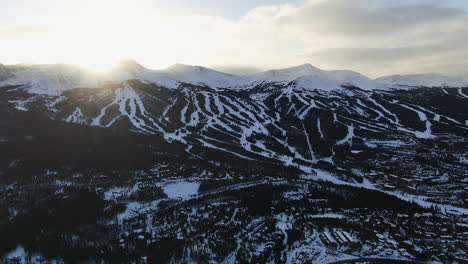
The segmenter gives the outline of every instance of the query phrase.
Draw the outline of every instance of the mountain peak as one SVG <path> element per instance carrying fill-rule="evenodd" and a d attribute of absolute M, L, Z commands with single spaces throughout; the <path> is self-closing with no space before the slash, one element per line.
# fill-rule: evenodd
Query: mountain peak
<path fill-rule="evenodd" d="M 293 67 L 291 67 L 292 69 L 296 68 L 297 69 L 318 69 L 318 68 L 309 63 L 307 63 Z"/>
<path fill-rule="evenodd" d="M 267 82 L 289 82 L 297 79 L 301 77 L 315 75 L 322 75 L 325 71 L 322 70 L 315 67 L 310 64 L 303 64 L 298 66 L 287 68 L 281 69 L 271 70 L 253 75 L 253 78 L 259 81 L 263 81 L 267 80 Z"/>
<path fill-rule="evenodd" d="M 450 77 L 442 74 L 434 73 L 429 73 L 425 74 L 420 74 L 398 75 L 393 75 L 381 77 L 376 79 L 376 81 L 380 82 L 392 87 L 398 87 L 402 86 L 417 87 L 421 86 L 424 87 L 463 87 L 468 86 L 468 82 L 462 79 L 464 78 Z"/>
<path fill-rule="evenodd" d="M 208 69 L 208 68 L 196 65 L 177 64 L 173 64 L 175 65 L 170 66 L 164 70 L 173 73 L 192 72 L 198 72 L 215 71 Z"/>
<path fill-rule="evenodd" d="M 309 75 L 312 75 L 318 73 L 324 72 L 324 71 L 310 64 L 303 64 L 301 65 L 288 68 L 272 70 L 264 72 L 270 75 L 292 75 L 298 77 Z"/>
<path fill-rule="evenodd" d="M 132 71 L 139 70 L 143 70 L 147 69 L 135 60 L 133 59 L 126 59 L 121 61 L 116 65 L 115 69 L 127 70 Z"/>

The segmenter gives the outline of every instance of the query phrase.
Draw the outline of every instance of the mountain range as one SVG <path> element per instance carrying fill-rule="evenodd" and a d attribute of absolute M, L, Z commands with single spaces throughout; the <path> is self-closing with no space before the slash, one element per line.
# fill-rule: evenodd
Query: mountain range
<path fill-rule="evenodd" d="M 446 76 L 439 74 L 429 74 L 395 75 L 372 79 L 354 71 L 342 70 L 326 71 L 307 64 L 285 69 L 267 71 L 247 76 L 228 74 L 200 66 L 194 66 L 179 64 L 174 65 L 162 70 L 151 70 L 144 67 L 134 60 L 126 60 L 121 62 L 111 70 L 101 73 L 93 73 L 76 66 L 64 64 L 40 65 L 15 65 L 7 66 L 0 64 L 0 84 L 7 85 L 29 84 L 31 87 L 30 92 L 40 94 L 58 94 L 65 90 L 82 87 L 96 88 L 101 81 L 120 81 L 132 79 L 137 79 L 161 85 L 170 88 L 176 88 L 180 83 L 201 84 L 214 88 L 248 89 L 262 83 L 278 83 L 285 84 L 293 82 L 299 87 L 308 90 L 318 89 L 323 90 L 330 90 L 341 89 L 343 85 L 349 85 L 368 90 L 383 90 L 393 88 L 416 87 L 468 87 L 468 79 Z"/>

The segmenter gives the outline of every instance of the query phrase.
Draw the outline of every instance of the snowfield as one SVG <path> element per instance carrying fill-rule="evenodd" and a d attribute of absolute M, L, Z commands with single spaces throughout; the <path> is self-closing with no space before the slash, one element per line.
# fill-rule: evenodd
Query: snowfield
<path fill-rule="evenodd" d="M 196 195 L 198 194 L 198 190 L 200 186 L 200 183 L 196 182 L 177 182 L 173 183 L 169 183 L 162 186 L 164 192 L 168 197 L 172 199 L 187 198 L 191 196 Z"/>

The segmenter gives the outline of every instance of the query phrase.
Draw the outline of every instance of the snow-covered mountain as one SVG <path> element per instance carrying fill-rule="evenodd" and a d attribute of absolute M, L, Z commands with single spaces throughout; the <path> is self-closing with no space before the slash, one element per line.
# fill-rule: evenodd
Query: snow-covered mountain
<path fill-rule="evenodd" d="M 367 90 L 382 89 L 386 89 L 385 86 L 362 75 L 356 72 L 346 70 L 326 71 L 315 67 L 309 64 L 306 64 L 295 67 L 277 70 L 272 70 L 253 75 L 248 77 L 249 81 L 247 83 L 255 84 L 264 83 L 276 83 L 287 84 L 294 81 L 297 82 L 298 86 L 309 90 L 313 89 L 324 90 L 330 90 L 341 89 L 343 85 L 349 85 L 358 87 Z"/>
<path fill-rule="evenodd" d="M 101 73 L 97 73 L 91 72 L 77 66 L 65 64 L 37 65 L 24 65 L 0 66 L 0 85 L 26 85 L 29 87 L 28 92 L 36 94 L 58 95 L 62 92 L 70 89 L 83 87 L 90 88 L 97 88 L 100 82 L 111 81 L 123 81 L 131 79 L 136 79 L 153 83 L 170 88 L 174 88 L 178 86 L 177 81 L 170 79 L 166 73 L 150 70 L 132 60 L 123 61 L 107 72 Z"/>
<path fill-rule="evenodd" d="M 264 82 L 280 82 L 286 84 L 299 78 L 306 76 L 316 76 L 323 79 L 324 71 L 313 66 L 309 64 L 305 64 L 298 66 L 284 69 L 272 70 L 267 71 L 256 74 L 249 76 L 251 82 L 255 82 L 259 83 Z"/>
<path fill-rule="evenodd" d="M 320 90 L 328 90 L 341 89 L 343 85 L 349 85 L 368 90 L 377 89 L 385 89 L 385 86 L 366 77 L 358 73 L 350 71 L 325 71 L 308 64 L 282 69 L 265 71 L 260 73 L 246 76 L 233 75 L 220 72 L 199 66 L 193 66 L 177 64 L 162 71 L 172 74 L 171 78 L 187 83 L 200 84 L 205 84 L 214 88 L 250 88 L 262 83 L 267 84 L 279 84 L 284 85 L 294 81 L 298 86 L 307 90 L 317 89 Z"/>
<path fill-rule="evenodd" d="M 468 80 L 456 77 L 451 77 L 440 74 L 435 73 L 423 74 L 399 75 L 395 75 L 380 77 L 375 80 L 388 86 L 397 88 L 400 87 L 468 87 Z"/>
<path fill-rule="evenodd" d="M 365 90 L 373 90 L 378 89 L 383 90 L 387 89 L 386 85 L 380 83 L 370 79 L 362 74 L 353 71 L 345 70 L 337 70 L 335 71 L 329 71 L 328 74 L 334 79 L 337 84 L 343 85 L 352 85 L 361 88 Z"/>
<path fill-rule="evenodd" d="M 29 87 L 28 92 L 36 94 L 59 94 L 66 90 L 79 87 L 97 87 L 98 81 L 96 77 L 81 68 L 75 66 L 63 64 L 52 64 L 50 65 L 16 65 L 0 67 L 0 85 L 26 85 Z"/>
<path fill-rule="evenodd" d="M 62 64 L 48 65 L 24 65 L 0 66 L 0 81 L 2 85 L 30 85 L 30 93 L 58 95 L 65 90 L 81 87 L 96 88 L 99 82 L 108 81 L 122 81 L 135 79 L 160 85 L 169 88 L 176 88 L 182 83 L 188 83 L 196 85 L 204 85 L 214 88 L 225 88 L 240 89 L 252 87 L 261 83 L 272 84 L 272 83 L 284 85 L 293 82 L 299 87 L 308 90 L 316 89 L 325 90 L 341 89 L 343 85 L 349 85 L 359 87 L 366 90 L 385 89 L 385 86 L 358 73 L 350 71 L 325 71 L 308 64 L 290 68 L 268 71 L 248 76 L 233 75 L 224 73 L 203 67 L 177 64 L 162 70 L 149 70 L 133 60 L 127 60 L 120 63 L 108 72 L 100 73 L 89 72 L 76 66 Z"/>
<path fill-rule="evenodd" d="M 66 90 L 81 87 L 96 88 L 100 82 L 111 81 L 117 82 L 134 79 L 156 84 L 168 88 L 176 88 L 182 83 L 188 83 L 196 85 L 204 85 L 214 88 L 247 89 L 260 84 L 270 84 L 285 85 L 291 83 L 296 87 L 306 90 L 334 90 L 341 89 L 345 86 L 354 86 L 366 90 L 385 90 L 389 88 L 420 87 L 468 87 L 468 79 L 452 77 L 436 74 L 395 75 L 378 78 L 374 80 L 354 71 L 344 70 L 325 71 L 309 64 L 288 68 L 268 71 L 246 76 L 228 74 L 200 66 L 194 66 L 179 64 L 174 65 L 162 70 L 155 70 L 147 69 L 134 60 L 125 60 L 107 72 L 101 73 L 94 73 L 72 65 L 63 64 L 41 65 L 15 65 L 7 66 L 0 64 L 0 82 L 1 86 L 10 85 L 30 85 L 30 93 L 56 95 Z"/>
<path fill-rule="evenodd" d="M 244 78 L 241 76 L 228 74 L 224 73 L 200 66 L 193 66 L 181 64 L 176 64 L 163 70 L 162 72 L 174 79 L 182 82 L 196 84 L 203 84 L 215 88 L 237 87 L 243 84 Z"/>
<path fill-rule="evenodd" d="M 174 76 L 167 74 L 167 72 L 150 70 L 146 68 L 137 62 L 133 60 L 124 60 L 116 66 L 109 71 L 99 74 L 93 74 L 101 81 L 123 81 L 127 80 L 136 79 L 160 85 L 169 88 L 176 88 L 180 81 Z"/>

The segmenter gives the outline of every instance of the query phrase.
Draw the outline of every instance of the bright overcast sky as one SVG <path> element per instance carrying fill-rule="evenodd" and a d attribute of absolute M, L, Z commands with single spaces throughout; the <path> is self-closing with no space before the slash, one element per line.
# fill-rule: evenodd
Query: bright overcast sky
<path fill-rule="evenodd" d="M 149 68 L 157 69 L 176 63 L 208 66 L 234 73 L 248 73 L 261 69 L 281 68 L 307 63 L 326 69 L 351 69 L 372 77 L 393 74 L 436 72 L 448 74 L 468 74 L 468 1 L 461 0 L 227 0 L 26 0 L 0 0 L 0 63 L 9 64 L 28 62 L 37 63 L 50 63 L 63 62 L 76 64 L 95 69 L 102 69 L 111 66 L 121 59 L 132 58 Z"/>

